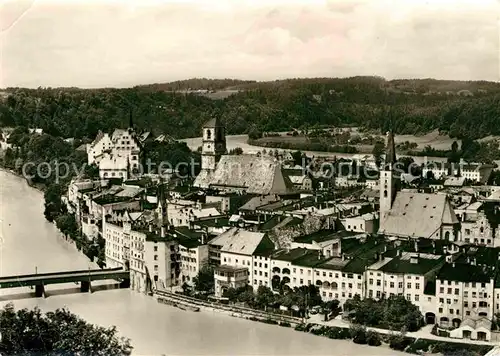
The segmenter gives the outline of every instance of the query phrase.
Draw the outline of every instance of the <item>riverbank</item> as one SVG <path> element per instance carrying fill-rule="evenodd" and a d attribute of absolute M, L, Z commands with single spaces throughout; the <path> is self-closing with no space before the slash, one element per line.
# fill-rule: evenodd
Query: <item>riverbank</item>
<path fill-rule="evenodd" d="M 202 300 L 184 295 L 161 290 L 155 292 L 156 300 L 160 302 L 159 298 L 168 300 L 170 304 L 178 304 L 198 309 L 203 312 L 222 313 L 234 317 L 286 327 L 293 327 L 297 331 L 310 333 L 317 336 L 327 337 L 331 339 L 350 340 L 358 344 L 373 346 L 385 346 L 397 351 L 403 351 L 409 353 L 443 353 L 461 350 L 468 350 L 464 355 L 477 356 L 486 355 L 497 343 L 473 340 L 451 339 L 430 334 L 423 330 L 413 332 L 403 333 L 383 329 L 353 325 L 341 319 L 335 319 L 328 321 L 318 319 L 319 314 L 308 320 L 281 314 L 268 313 L 260 310 L 237 306 L 221 304 Z"/>

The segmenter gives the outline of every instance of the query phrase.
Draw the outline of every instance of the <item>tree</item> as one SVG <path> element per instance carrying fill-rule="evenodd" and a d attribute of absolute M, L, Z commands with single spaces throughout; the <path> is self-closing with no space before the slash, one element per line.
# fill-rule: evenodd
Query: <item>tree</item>
<path fill-rule="evenodd" d="M 69 236 L 75 238 L 77 234 L 78 230 L 78 226 L 76 222 L 75 216 L 71 214 L 64 214 L 59 216 L 55 219 L 58 229 L 63 233 L 66 238 Z"/>
<path fill-rule="evenodd" d="M 49 186 L 46 190 L 44 194 L 45 204 L 44 214 L 46 219 L 50 222 L 54 221 L 57 216 L 61 213 L 62 209 L 62 203 L 61 198 L 63 191 L 61 185 L 57 184 L 54 184 Z"/>
<path fill-rule="evenodd" d="M 328 316 L 331 312 L 331 317 L 334 318 L 339 314 L 342 310 L 340 306 L 340 302 L 337 300 L 331 300 L 326 302 L 322 305 L 324 310 L 325 316 L 325 320 L 326 320 Z"/>
<path fill-rule="evenodd" d="M 257 306 L 263 308 L 267 308 L 267 306 L 271 304 L 275 301 L 275 297 L 274 294 L 270 288 L 266 286 L 260 286 L 258 287 L 256 296 L 255 297 L 255 302 Z"/>
<path fill-rule="evenodd" d="M 235 148 L 230 150 L 229 153 L 229 155 L 239 155 L 243 154 L 243 149 L 240 147 L 235 147 Z"/>
<path fill-rule="evenodd" d="M 193 278 L 194 288 L 196 291 L 203 292 L 210 292 L 214 290 L 214 272 L 211 266 L 207 265 L 202 267 L 199 272 L 197 276 Z"/>
<path fill-rule="evenodd" d="M 37 308 L 32 310 L 24 309 L 16 311 L 11 303 L 0 310 L 0 329 L 2 336 L 0 343 L 0 351 L 3 355 L 28 354 L 62 355 L 66 354 L 87 355 L 131 355 L 132 347 L 128 339 L 119 338 L 115 327 L 108 328 L 92 325 L 65 309 L 61 309 L 44 314 Z"/>

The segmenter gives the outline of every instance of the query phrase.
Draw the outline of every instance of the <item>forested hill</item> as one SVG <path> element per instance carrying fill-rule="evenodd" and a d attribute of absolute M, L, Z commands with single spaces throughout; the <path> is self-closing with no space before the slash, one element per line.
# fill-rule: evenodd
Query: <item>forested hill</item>
<path fill-rule="evenodd" d="M 79 89 L 75 88 L 35 89 L 7 88 L 0 97 L 0 126 L 25 126 L 43 128 L 46 132 L 56 136 L 82 138 L 95 136 L 98 130 L 109 131 L 117 127 L 127 127 L 131 111 L 138 129 L 151 130 L 157 134 L 166 133 L 178 138 L 199 136 L 201 125 L 214 115 L 219 115 L 225 123 L 229 134 L 289 130 L 295 128 L 312 128 L 316 126 L 329 125 L 341 126 L 352 125 L 385 132 L 391 127 L 399 134 L 421 134 L 437 129 L 454 137 L 475 139 L 491 135 L 500 135 L 500 84 L 491 82 L 473 82 L 441 81 L 429 79 L 387 81 L 379 77 L 355 77 L 346 79 L 330 78 L 295 79 L 260 82 L 229 80 L 193 79 L 171 83 L 142 86 L 126 89 Z M 227 89 L 235 92 L 221 100 L 214 100 L 196 92 L 185 92 L 189 89 L 219 91 Z"/>

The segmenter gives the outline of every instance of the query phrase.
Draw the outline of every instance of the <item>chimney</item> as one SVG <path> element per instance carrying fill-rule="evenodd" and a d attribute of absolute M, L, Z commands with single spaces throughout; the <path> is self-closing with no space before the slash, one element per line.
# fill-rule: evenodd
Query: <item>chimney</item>
<path fill-rule="evenodd" d="M 453 268 L 455 268 L 455 262 L 453 262 L 452 265 Z"/>
<path fill-rule="evenodd" d="M 150 223 L 149 228 L 149 232 L 153 232 L 152 226 Z"/>
<path fill-rule="evenodd" d="M 321 250 L 318 250 L 318 259 L 319 261 L 322 257 L 322 255 Z"/>
<path fill-rule="evenodd" d="M 343 252 L 341 256 L 343 262 L 344 260 L 345 262 L 345 255 Z"/>
<path fill-rule="evenodd" d="M 163 226 L 161 226 L 160 234 L 162 234 L 159 236 L 164 237 L 165 237 L 165 227 Z"/>
<path fill-rule="evenodd" d="M 414 248 L 415 252 L 418 252 L 418 240 L 415 240 L 414 243 Z"/>
<path fill-rule="evenodd" d="M 204 245 L 205 243 L 205 236 L 204 232 L 201 236 L 201 244 Z"/>

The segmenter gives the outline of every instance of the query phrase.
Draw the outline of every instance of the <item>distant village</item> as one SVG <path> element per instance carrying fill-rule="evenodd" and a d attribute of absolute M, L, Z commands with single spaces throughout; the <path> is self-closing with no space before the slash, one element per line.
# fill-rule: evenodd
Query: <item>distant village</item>
<path fill-rule="evenodd" d="M 378 299 L 396 295 L 403 296 L 419 308 L 426 322 L 450 330 L 450 337 L 492 340 L 491 324 L 495 315 L 500 312 L 500 275 L 497 267 L 500 262 L 500 187 L 485 185 L 493 168 L 471 163 L 454 168 L 445 163 L 423 166 L 422 176 L 433 175 L 436 179 L 424 188 L 411 184 L 415 177 L 394 171 L 396 157 L 393 134 L 388 132 L 385 156 L 377 178 L 361 179 L 356 176 L 333 175 L 321 170 L 311 173 L 296 165 L 290 154 L 270 155 L 227 154 L 225 127 L 216 117 L 202 128 L 201 171 L 194 180 L 179 178 L 174 168 L 159 174 L 131 174 L 140 164 L 144 141 L 166 139 L 147 133 L 138 134 L 132 127 L 127 130 L 117 129 L 111 134 L 99 133 L 93 142 L 85 147 L 89 163 L 99 166 L 99 180 L 73 179 L 64 200 L 70 213 L 74 213 L 83 234 L 90 240 L 100 237 L 105 239 L 106 267 L 125 267 L 131 272 L 131 288 L 142 293 L 179 289 L 184 285 L 190 285 L 205 265 L 214 266 L 214 298 L 222 298 L 229 288 L 266 286 L 272 289 L 283 287 L 318 286 L 323 301 L 338 300 L 341 305 L 355 296 Z M 376 167 L 372 156 L 353 157 L 359 166 Z"/>

